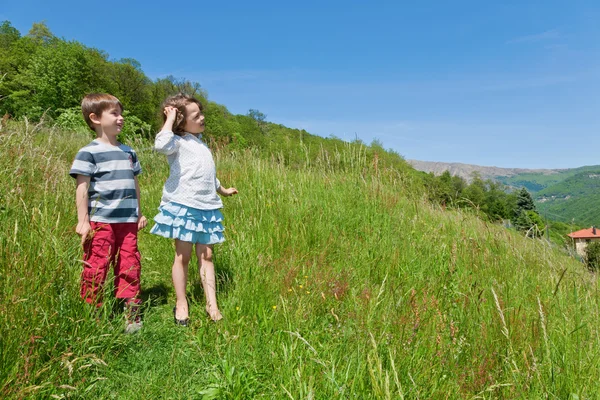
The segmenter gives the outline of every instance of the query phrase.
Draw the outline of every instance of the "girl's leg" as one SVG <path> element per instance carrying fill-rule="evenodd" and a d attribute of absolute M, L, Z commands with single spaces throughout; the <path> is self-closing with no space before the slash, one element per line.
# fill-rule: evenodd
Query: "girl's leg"
<path fill-rule="evenodd" d="M 218 308 L 216 296 L 216 283 L 214 265 L 212 259 L 212 245 L 196 244 L 196 253 L 199 264 L 199 272 L 206 299 L 206 310 L 212 320 L 217 321 L 223 318 Z"/>
<path fill-rule="evenodd" d="M 172 270 L 172 275 L 173 283 L 176 295 L 176 318 L 179 320 L 184 320 L 189 318 L 189 313 L 186 295 L 186 290 L 188 267 L 193 247 L 192 243 L 181 241 L 175 238 L 175 258 Z"/>

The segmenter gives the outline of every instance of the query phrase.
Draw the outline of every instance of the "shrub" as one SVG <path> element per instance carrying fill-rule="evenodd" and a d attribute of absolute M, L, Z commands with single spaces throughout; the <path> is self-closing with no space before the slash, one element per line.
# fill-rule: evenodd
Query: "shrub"
<path fill-rule="evenodd" d="M 600 242 L 590 242 L 586 248 L 585 255 L 585 262 L 587 267 L 591 270 L 598 270 L 600 266 Z"/>

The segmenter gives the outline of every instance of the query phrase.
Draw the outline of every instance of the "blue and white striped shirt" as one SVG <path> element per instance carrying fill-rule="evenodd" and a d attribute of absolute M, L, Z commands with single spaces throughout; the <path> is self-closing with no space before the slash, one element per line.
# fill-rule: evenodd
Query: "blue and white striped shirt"
<path fill-rule="evenodd" d="M 88 189 L 88 210 L 90 217 L 90 221 L 111 223 L 138 222 L 138 202 L 134 177 L 141 173 L 141 167 L 135 152 L 132 148 L 122 144 L 115 146 L 95 140 L 78 151 L 69 174 L 75 178 L 79 175 L 90 176 L 90 185 Z"/>

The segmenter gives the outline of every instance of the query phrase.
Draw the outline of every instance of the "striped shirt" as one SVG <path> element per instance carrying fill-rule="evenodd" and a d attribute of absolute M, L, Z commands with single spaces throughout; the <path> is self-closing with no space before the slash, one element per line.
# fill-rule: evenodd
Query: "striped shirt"
<path fill-rule="evenodd" d="M 78 151 L 69 174 L 75 179 L 78 175 L 90 176 L 90 185 L 88 189 L 88 209 L 90 221 L 111 223 L 138 222 L 138 201 L 134 177 L 141 173 L 141 167 L 134 149 L 122 144 L 115 146 L 95 140 Z"/>

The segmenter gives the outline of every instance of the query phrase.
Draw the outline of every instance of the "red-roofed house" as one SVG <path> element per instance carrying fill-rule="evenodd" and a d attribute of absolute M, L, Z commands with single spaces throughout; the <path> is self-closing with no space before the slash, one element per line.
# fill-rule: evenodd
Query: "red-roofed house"
<path fill-rule="evenodd" d="M 592 241 L 600 241 L 600 230 L 593 226 L 590 228 L 584 229 L 568 234 L 574 241 L 577 253 L 583 257 L 585 256 L 585 251 L 588 243 Z"/>

